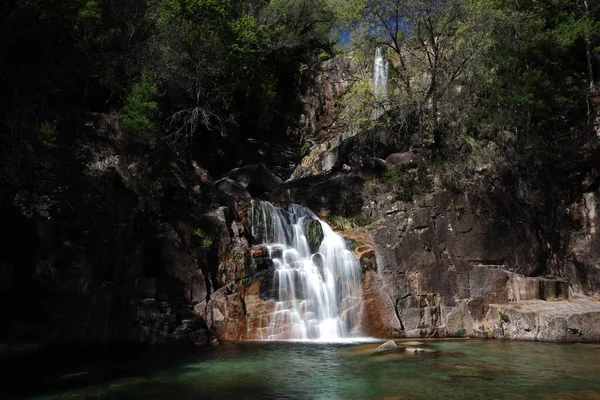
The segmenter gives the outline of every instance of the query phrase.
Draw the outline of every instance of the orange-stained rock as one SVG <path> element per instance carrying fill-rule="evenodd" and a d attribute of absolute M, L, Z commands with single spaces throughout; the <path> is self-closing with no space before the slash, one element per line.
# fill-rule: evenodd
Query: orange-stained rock
<path fill-rule="evenodd" d="M 375 272 L 371 271 L 364 272 L 363 295 L 363 302 L 365 321 L 363 327 L 365 335 L 381 338 L 388 338 L 401 337 L 400 332 L 400 324 L 394 310 L 394 305 L 390 297 L 386 297 L 381 290 L 381 283 Z"/>

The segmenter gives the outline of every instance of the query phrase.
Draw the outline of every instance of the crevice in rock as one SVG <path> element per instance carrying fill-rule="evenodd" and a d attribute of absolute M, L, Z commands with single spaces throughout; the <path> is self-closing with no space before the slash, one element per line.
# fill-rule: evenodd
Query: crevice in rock
<path fill-rule="evenodd" d="M 405 330 L 404 324 L 403 324 L 401 316 L 401 311 L 399 311 L 399 302 L 408 298 L 413 295 L 410 293 L 406 295 L 398 298 L 394 301 L 391 295 L 389 295 L 390 299 L 394 304 L 394 311 L 400 326 L 400 332 L 404 332 Z"/>

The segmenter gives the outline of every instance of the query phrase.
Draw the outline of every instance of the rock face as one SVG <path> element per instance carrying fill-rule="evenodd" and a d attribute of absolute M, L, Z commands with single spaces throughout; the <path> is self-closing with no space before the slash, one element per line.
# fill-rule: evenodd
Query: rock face
<path fill-rule="evenodd" d="M 300 123 L 301 134 L 305 141 L 303 157 L 292 174 L 292 180 L 311 176 L 325 174 L 333 170 L 339 170 L 343 168 L 382 168 L 384 164 L 382 158 L 401 149 L 403 145 L 391 131 L 382 129 L 365 132 L 355 132 L 340 124 L 336 115 L 335 104 L 349 91 L 359 75 L 368 72 L 360 70 L 351 58 L 336 57 L 322 63 L 319 67 L 302 71 L 301 93 L 298 99 L 302 107 L 302 115 Z"/>
<path fill-rule="evenodd" d="M 562 299 L 547 301 L 536 300 L 528 301 L 520 301 L 509 304 L 492 304 L 485 320 L 485 325 L 492 333 L 494 337 L 509 339 L 562 342 L 580 342 L 585 341 L 600 342 L 600 302 L 585 296 L 576 296 L 571 300 Z"/>
<path fill-rule="evenodd" d="M 417 149 L 398 153 L 394 143 L 380 140 L 381 153 L 393 154 L 385 160 L 364 154 L 353 137 L 339 141 L 334 165 L 345 164 L 350 168 L 326 172 L 321 166 L 317 175 L 284 183 L 259 164 L 234 170 L 216 183 L 196 162 L 182 163 L 168 149 L 155 145 L 128 152 L 116 118 L 95 114 L 72 145 L 81 150 L 39 172 L 45 179 L 31 186 L 5 187 L 0 192 L 1 230 L 5 239 L 0 244 L 0 340 L 53 344 L 168 343 L 206 344 L 214 340 L 260 339 L 276 304 L 273 263 L 265 246 L 257 245 L 246 223 L 251 212 L 248 196 L 258 193 L 272 201 L 301 203 L 323 217 L 366 215 L 372 223 L 358 235 L 347 235 L 362 266 L 365 334 L 380 337 L 488 337 L 548 341 L 600 341 L 600 208 L 600 174 L 592 168 L 580 176 L 572 198 L 553 202 L 536 197 L 537 204 L 525 204 L 499 185 L 484 193 L 459 193 L 437 190 L 409 201 L 401 201 L 390 193 L 372 192 L 369 187 L 385 168 L 408 169 L 427 153 Z M 305 220 L 310 249 L 315 252 L 324 235 L 318 220 Z M 17 353 L 0 343 L 0 361 Z"/>
<path fill-rule="evenodd" d="M 308 69 L 302 72 L 301 91 L 299 101 L 302 106 L 302 115 L 301 126 L 305 135 L 314 137 L 325 135 L 335 136 L 339 133 L 335 130 L 336 123 L 333 110 L 335 102 L 348 92 L 353 82 L 356 71 L 356 67 L 350 58 L 344 58 L 337 57 L 323 62 L 317 69 Z"/>
<path fill-rule="evenodd" d="M 474 195 L 435 191 L 412 202 L 401 202 L 386 194 L 367 195 L 360 187 L 366 180 L 352 174 L 331 174 L 318 179 L 314 177 L 288 183 L 278 193 L 288 201 L 305 201 L 325 215 L 337 214 L 340 210 L 337 198 L 318 198 L 315 189 L 320 193 L 333 191 L 317 187 L 331 185 L 338 179 L 349 183 L 356 179 L 355 204 L 361 204 L 345 216 L 362 212 L 371 218 L 370 240 L 357 241 L 356 249 L 369 248 L 371 256 L 360 256 L 364 274 L 363 289 L 367 334 L 382 338 L 399 337 L 490 337 L 529 340 L 572 341 L 599 341 L 596 320 L 600 315 L 599 302 L 590 296 L 597 296 L 597 280 L 592 276 L 595 265 L 574 267 L 574 258 L 596 254 L 591 249 L 595 244 L 595 201 L 589 200 L 574 211 L 584 219 L 587 233 L 570 246 L 574 249 L 560 255 L 553 252 L 541 233 L 543 227 L 537 222 L 536 209 L 525 207 L 509 193 L 497 189 L 493 196 L 482 194 Z M 311 182 L 311 186 L 303 186 L 303 181 Z"/>
<path fill-rule="evenodd" d="M 393 163 L 401 153 L 403 157 L 410 157 L 403 163 L 407 165 L 423 157 L 417 152 L 394 153 L 402 148 L 403 144 L 389 130 L 375 130 L 364 132 L 345 132 L 333 137 L 324 137 L 310 148 L 308 153 L 301 161 L 292 175 L 293 179 L 325 174 L 332 171 L 347 169 L 354 170 L 363 168 L 368 169 L 383 169 L 400 163 Z M 392 152 L 390 163 L 384 160 Z"/>
<path fill-rule="evenodd" d="M 61 153 L 61 162 L 50 162 L 39 174 L 46 177 L 37 184 L 16 188 L 6 187 L 0 193 L 0 214 L 2 218 L 2 236 L 9 239 L 0 243 L 0 340 L 42 341 L 48 344 L 168 343 L 206 343 L 220 328 L 217 310 L 225 302 L 228 311 L 223 314 L 226 318 L 237 319 L 235 299 L 220 294 L 219 289 L 246 274 L 251 260 L 241 224 L 236 223 L 240 200 L 214 187 L 208 174 L 197 163 L 183 164 L 166 148 L 155 145 L 134 152 L 127 150 L 117 118 L 105 115 L 92 115 L 71 146 L 79 151 Z M 208 302 L 215 309 L 210 318 L 194 313 L 194 306 Z"/>
<path fill-rule="evenodd" d="M 376 223 L 383 225 L 373 232 L 377 271 L 368 271 L 365 281 L 365 293 L 373 335 L 389 336 L 393 331 L 397 336 L 416 337 L 436 336 L 503 337 L 519 339 L 565 341 L 574 340 L 568 329 L 587 332 L 577 340 L 598 340 L 596 329 L 581 329 L 575 321 L 570 328 L 553 330 L 557 319 L 568 320 L 590 312 L 590 322 L 598 318 L 599 304 L 593 300 L 583 301 L 576 307 L 571 300 L 573 293 L 570 282 L 577 282 L 577 276 L 569 276 L 562 270 L 546 265 L 537 234 L 531 225 L 523 222 L 532 220 L 531 216 L 507 199 L 502 199 L 502 204 L 480 203 L 466 196 L 447 193 L 437 193 L 425 198 L 420 205 L 384 210 L 386 216 Z M 512 325 L 503 331 L 498 329 L 498 309 L 509 309 L 514 316 Z M 518 321 L 525 315 L 541 321 L 531 329 Z M 527 304 L 527 313 L 521 311 L 522 303 Z M 505 208 L 507 213 L 500 213 Z"/>

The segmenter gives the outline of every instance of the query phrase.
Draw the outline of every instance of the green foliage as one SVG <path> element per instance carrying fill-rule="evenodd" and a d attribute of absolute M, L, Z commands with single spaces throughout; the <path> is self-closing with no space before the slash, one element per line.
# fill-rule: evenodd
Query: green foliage
<path fill-rule="evenodd" d="M 102 11 L 97 1 L 91 0 L 84 2 L 79 10 L 76 20 L 78 24 L 76 26 L 76 30 L 80 26 L 89 26 L 97 24 L 101 20 L 102 16 Z"/>
<path fill-rule="evenodd" d="M 368 227 L 372 222 L 370 217 L 363 213 L 355 215 L 351 217 L 346 217 L 338 215 L 334 215 L 329 219 L 332 224 L 339 230 L 344 230 L 342 231 L 351 230 L 364 229 Z"/>
<path fill-rule="evenodd" d="M 363 78 L 353 83 L 349 91 L 340 101 L 337 105 L 340 114 L 339 117 L 341 122 L 355 132 L 360 132 L 374 129 L 379 126 L 379 122 L 372 117 L 377 108 L 382 109 L 382 105 L 376 104 L 376 99 L 374 95 L 369 78 Z"/>
<path fill-rule="evenodd" d="M 311 146 L 312 148 L 312 143 L 309 141 L 303 141 L 301 145 L 300 151 L 300 155 L 304 156 L 305 155 L 309 153 Z"/>
<path fill-rule="evenodd" d="M 157 87 L 152 81 L 148 73 L 144 72 L 140 80 L 132 85 L 131 92 L 127 97 L 123 108 L 120 120 L 124 127 L 128 132 L 138 136 L 151 134 L 156 128 L 156 120 L 158 116 L 158 105 L 155 100 L 157 96 Z"/>
<path fill-rule="evenodd" d="M 366 227 L 372 223 L 372 222 L 371 218 L 367 215 L 363 213 L 361 213 L 356 215 L 352 218 L 355 225 L 362 228 Z"/>
<path fill-rule="evenodd" d="M 552 129 L 577 116 L 583 106 L 584 94 L 586 90 L 585 74 L 577 72 L 578 66 L 576 60 L 580 52 L 581 40 L 585 33 L 591 31 L 591 24 L 587 19 L 575 17 L 576 7 L 566 7 L 558 3 L 545 5 L 531 0 L 518 5 L 506 3 L 495 3 L 497 34 L 493 36 L 494 41 L 486 55 L 488 67 L 494 71 L 487 86 L 482 87 L 486 96 L 481 104 L 485 110 L 485 122 L 497 125 L 511 125 L 531 136 L 532 133 Z"/>
<path fill-rule="evenodd" d="M 415 167 L 406 169 L 402 168 L 392 168 L 385 171 L 381 177 L 381 183 L 385 188 L 385 192 L 389 193 L 391 197 L 401 201 L 413 201 L 413 196 L 423 194 L 432 189 L 433 185 L 430 161 L 420 160 Z"/>
<path fill-rule="evenodd" d="M 317 55 L 317 59 L 319 62 L 323 62 L 331 58 L 332 56 L 328 53 L 326 52 L 322 52 Z"/>
<path fill-rule="evenodd" d="M 392 187 L 396 187 L 403 184 L 406 179 L 405 175 L 402 170 L 397 168 L 393 168 L 384 172 L 383 176 L 384 182 Z"/>
<path fill-rule="evenodd" d="M 56 128 L 56 124 L 48 121 L 44 121 L 38 125 L 35 132 L 35 136 L 36 142 L 39 148 L 43 150 L 50 150 L 56 148 L 57 133 Z"/>
<path fill-rule="evenodd" d="M 390 67 L 389 96 L 381 122 L 397 131 L 400 138 L 407 137 L 413 145 L 433 147 L 439 163 L 445 164 L 439 177 L 448 184 L 458 186 L 474 181 L 491 178 L 494 169 L 507 170 L 521 169 L 552 154 L 553 135 L 561 135 L 588 114 L 590 87 L 598 70 L 600 35 L 600 7 L 595 2 L 526 0 L 518 2 L 508 2 L 500 0 L 452 0 L 436 3 L 435 8 L 426 0 L 406 0 L 384 1 L 360 0 L 342 1 L 332 0 L 339 25 L 350 30 L 353 59 L 363 68 L 371 66 L 375 47 L 385 48 Z M 341 120 L 357 131 L 369 128 L 376 103 L 367 78 L 362 78 L 367 82 L 359 82 L 340 104 Z M 448 145 L 451 138 L 468 133 L 475 140 L 485 144 L 466 157 L 455 157 Z M 401 185 L 400 176 L 389 176 L 383 180 L 396 189 Z M 505 139 L 508 133 L 514 137 L 508 143 Z M 474 178 L 473 171 L 479 171 Z"/>
<path fill-rule="evenodd" d="M 374 195 L 379 191 L 381 186 L 379 180 L 377 179 L 372 179 L 374 180 L 369 180 L 364 184 L 363 189 L 365 195 L 370 196 Z"/>
<path fill-rule="evenodd" d="M 385 104 L 379 105 L 380 109 L 385 109 L 391 124 L 397 125 L 419 137 L 420 144 L 441 146 L 442 142 L 441 131 L 445 125 L 455 124 L 460 112 L 474 101 L 470 94 L 470 82 L 478 82 L 479 74 L 485 74 L 485 68 L 481 67 L 482 56 L 490 46 L 492 29 L 489 24 L 489 11 L 478 2 L 451 0 L 437 3 L 434 8 L 428 0 L 403 0 L 389 1 L 353 0 L 341 6 L 338 17 L 342 23 L 350 29 L 354 54 L 360 60 L 366 59 L 371 62 L 375 47 L 380 46 L 386 50 L 390 68 L 390 95 Z M 349 115 L 359 109 L 371 111 L 376 99 L 367 99 L 364 93 L 366 88 L 360 87 L 358 98 L 364 103 L 349 107 Z M 357 115 L 364 119 L 364 112 Z"/>

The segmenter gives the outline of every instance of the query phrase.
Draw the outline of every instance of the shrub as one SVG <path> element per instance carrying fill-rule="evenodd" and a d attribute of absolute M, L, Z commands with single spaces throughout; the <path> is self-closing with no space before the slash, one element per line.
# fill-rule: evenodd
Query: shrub
<path fill-rule="evenodd" d="M 361 213 L 348 218 L 343 216 L 335 215 L 330 218 L 330 222 L 338 229 L 342 230 L 346 230 L 359 229 L 364 228 L 371 224 L 371 220 L 369 216 Z"/>
<path fill-rule="evenodd" d="M 55 124 L 47 121 L 43 121 L 40 125 L 36 127 L 36 141 L 39 147 L 40 147 L 44 150 L 49 150 L 55 148 L 56 146 L 57 133 Z"/>
<path fill-rule="evenodd" d="M 121 121 L 126 131 L 139 136 L 152 132 L 155 128 L 155 121 L 157 117 L 158 109 L 158 105 L 155 99 L 157 95 L 157 88 L 152 81 L 149 75 L 144 72 L 140 80 L 132 85 L 130 93 L 126 99 L 121 116 Z"/>

